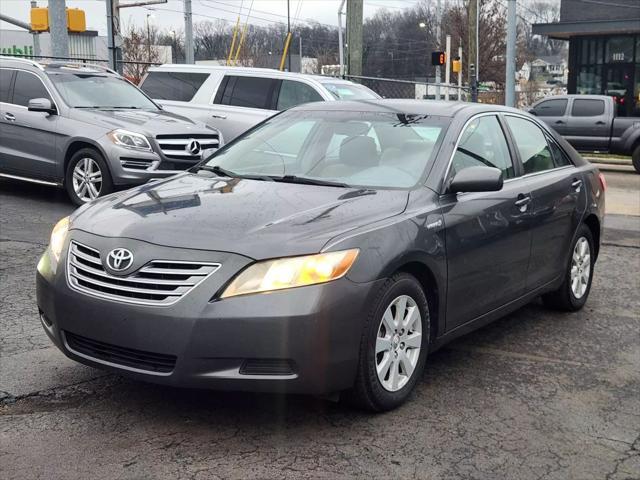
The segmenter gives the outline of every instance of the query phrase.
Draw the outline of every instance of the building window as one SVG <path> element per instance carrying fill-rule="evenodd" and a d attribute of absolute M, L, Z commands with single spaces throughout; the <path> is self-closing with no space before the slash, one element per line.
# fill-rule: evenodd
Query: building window
<path fill-rule="evenodd" d="M 607 40 L 606 51 L 606 61 L 614 63 L 628 63 L 633 61 L 634 42 L 634 38 L 630 36 L 626 37 L 612 37 Z"/>

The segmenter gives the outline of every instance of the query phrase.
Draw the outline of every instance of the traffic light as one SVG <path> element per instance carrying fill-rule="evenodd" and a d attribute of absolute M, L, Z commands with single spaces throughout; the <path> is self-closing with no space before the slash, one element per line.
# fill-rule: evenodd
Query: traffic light
<path fill-rule="evenodd" d="M 446 53 L 443 51 L 436 51 L 432 52 L 432 65 L 435 66 L 441 66 L 446 64 Z"/>
<path fill-rule="evenodd" d="M 460 57 L 456 57 L 452 62 L 452 69 L 453 73 L 460 73 L 461 71 L 461 62 Z"/>
<path fill-rule="evenodd" d="M 50 25 L 49 27 L 48 7 L 33 7 L 30 12 L 31 30 L 37 32 L 44 32 L 49 31 Z M 67 19 L 67 27 L 69 32 L 82 32 L 86 31 L 86 19 L 84 11 L 76 8 L 68 9 L 66 9 Z"/>
<path fill-rule="evenodd" d="M 30 19 L 31 27 L 32 31 L 40 32 L 49 30 L 48 13 L 48 8 L 44 7 L 37 7 L 31 9 L 30 14 Z"/>

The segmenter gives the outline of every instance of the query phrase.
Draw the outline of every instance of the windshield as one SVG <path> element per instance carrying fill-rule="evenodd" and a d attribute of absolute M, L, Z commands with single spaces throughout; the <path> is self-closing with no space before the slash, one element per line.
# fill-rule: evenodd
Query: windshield
<path fill-rule="evenodd" d="M 323 82 L 322 84 L 337 100 L 365 100 L 378 99 L 381 97 L 365 86 L 355 84 L 341 83 L 327 83 Z"/>
<path fill-rule="evenodd" d="M 448 122 L 449 118 L 420 115 L 342 111 L 290 111 L 274 117 L 222 149 L 207 160 L 202 168 L 213 169 L 219 173 L 262 179 L 287 180 L 295 179 L 301 183 L 328 184 L 338 186 L 355 186 L 371 188 L 411 188 L 418 182 L 428 164 L 432 161 Z"/>
<path fill-rule="evenodd" d="M 72 107 L 79 108 L 112 108 L 158 110 L 158 107 L 139 90 L 124 79 L 117 77 L 82 73 L 66 74 L 51 74 L 50 77 L 67 104 Z"/>

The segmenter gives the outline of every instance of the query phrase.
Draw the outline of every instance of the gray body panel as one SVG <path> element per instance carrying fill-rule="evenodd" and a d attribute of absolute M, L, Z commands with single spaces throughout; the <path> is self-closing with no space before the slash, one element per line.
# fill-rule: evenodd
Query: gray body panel
<path fill-rule="evenodd" d="M 366 193 L 355 189 L 289 184 L 186 174 L 100 199 L 73 214 L 70 238 L 105 252 L 117 247 L 127 247 L 144 261 L 160 258 L 219 262 L 224 266 L 174 305 L 166 307 L 131 305 L 73 291 L 66 280 L 64 257 L 56 266 L 48 251 L 43 255 L 37 277 L 38 306 L 46 317 L 42 325 L 58 347 L 70 357 L 84 363 L 124 373 L 141 379 L 174 385 L 226 389 L 326 393 L 349 388 L 355 379 L 365 316 L 385 280 L 400 269 L 431 280 L 427 294 L 431 302 L 432 350 L 521 306 L 536 296 L 559 287 L 569 260 L 569 244 L 586 218 L 594 225 L 603 225 L 604 197 L 595 167 L 584 161 L 561 137 L 542 125 L 572 160 L 573 165 L 515 178 L 497 192 L 447 194 L 446 177 L 460 131 L 469 120 L 485 113 L 524 115 L 514 110 L 489 106 L 406 101 L 379 101 L 363 103 L 312 104 L 300 109 L 389 111 L 452 116 L 451 123 L 434 162 L 425 172 L 423 181 L 411 190 L 373 190 Z M 359 248 L 358 259 L 344 278 L 324 284 L 267 293 L 220 299 L 217 295 L 246 266 L 259 259 L 350 249 Z M 64 331 L 125 348 L 176 355 L 176 369 L 165 376 L 139 372 L 79 356 L 65 342 Z M 240 370 L 248 359 L 287 359 L 295 366 L 290 375 L 245 375 Z M 531 204 L 523 211 L 514 205 L 520 194 L 531 195 Z M 601 232 L 593 232 L 598 243 Z"/>

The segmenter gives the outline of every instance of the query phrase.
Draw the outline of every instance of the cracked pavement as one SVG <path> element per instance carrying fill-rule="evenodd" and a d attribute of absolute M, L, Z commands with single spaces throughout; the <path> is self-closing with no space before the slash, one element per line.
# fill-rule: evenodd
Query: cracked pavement
<path fill-rule="evenodd" d="M 457 340 L 429 357 L 424 377 L 408 404 L 393 412 L 375 416 L 315 397 L 230 393 L 177 389 L 141 383 L 74 363 L 50 344 L 38 321 L 34 284 L 35 267 L 54 223 L 73 209 L 60 190 L 0 180 L 0 470 L 2 479 L 83 479 L 352 478 L 568 479 L 640 480 L 640 217 L 610 216 L 590 298 L 582 312 L 565 314 L 549 311 L 536 302 L 493 324 Z"/>

